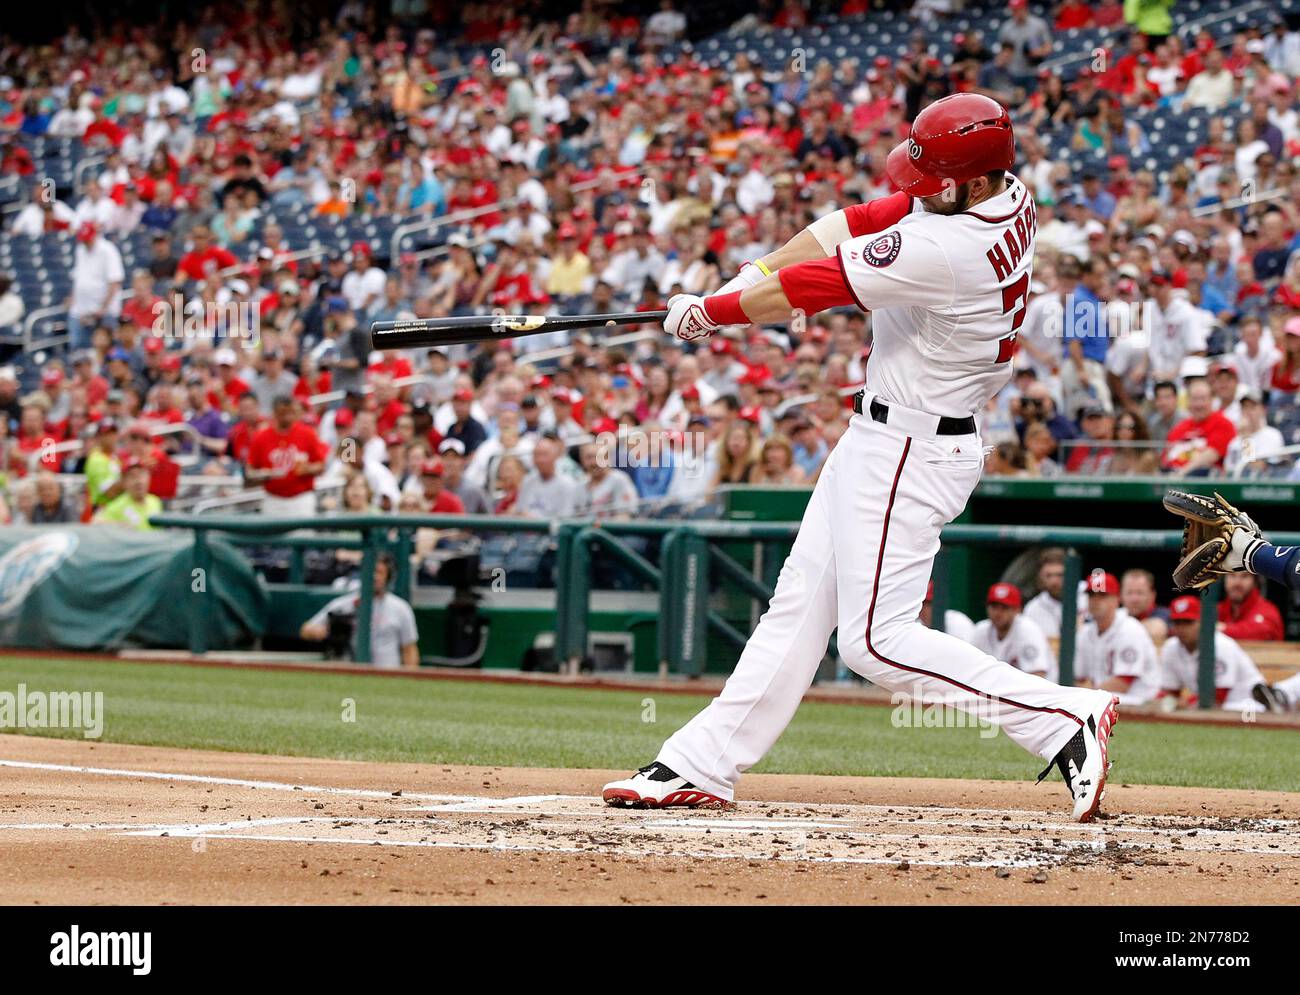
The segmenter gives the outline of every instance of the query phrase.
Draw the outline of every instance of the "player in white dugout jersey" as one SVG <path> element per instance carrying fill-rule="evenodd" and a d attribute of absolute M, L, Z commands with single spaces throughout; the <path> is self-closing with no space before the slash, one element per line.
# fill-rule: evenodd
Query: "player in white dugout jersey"
<path fill-rule="evenodd" d="M 943 526 L 961 513 L 982 472 L 982 448 L 974 416 L 1007 383 L 1029 289 L 1036 221 L 1033 199 L 1008 171 L 1016 161 L 1011 122 L 1005 108 L 988 97 L 967 93 L 941 99 L 919 113 L 907 138 L 888 157 L 888 172 L 900 193 L 820 218 L 772 254 L 745 266 L 733 280 L 708 298 L 680 294 L 671 300 L 664 328 L 684 340 L 700 339 L 727 325 L 788 323 L 796 309 L 808 314 L 851 303 L 872 313 L 873 345 L 854 419 L 825 464 L 769 606 L 719 697 L 665 743 L 654 762 L 603 790 L 607 804 L 659 806 L 730 802 L 739 776 L 767 752 L 791 720 L 837 627 L 839 652 L 847 666 L 882 688 L 965 709 L 998 724 L 1013 741 L 1060 768 L 1073 798 L 1073 818 L 1088 822 L 1099 809 L 1108 768 L 1107 741 L 1117 717 L 1115 697 L 1102 690 L 1062 687 L 1016 669 L 951 635 L 925 627 L 918 618 Z"/>
<path fill-rule="evenodd" d="M 1057 675 L 1057 664 L 1048 642 L 1041 629 L 1021 611 L 1022 593 L 1012 584 L 1000 582 L 991 586 L 986 597 L 987 618 L 977 623 L 968 641 L 978 649 L 1023 671 L 1055 682 Z"/>
<path fill-rule="evenodd" d="M 1127 705 L 1146 704 L 1158 696 L 1161 689 L 1161 674 L 1156 648 L 1146 627 L 1120 606 L 1121 585 L 1115 575 L 1096 569 L 1087 580 L 1089 618 L 1080 626 L 1076 642 L 1075 669 L 1079 677 L 1118 696 L 1120 703 Z"/>
<path fill-rule="evenodd" d="M 1175 599 L 1170 605 L 1170 624 L 1173 635 L 1164 642 L 1160 653 L 1164 692 L 1177 698 L 1186 690 L 1188 707 L 1197 705 L 1199 683 L 1199 659 L 1201 604 L 1199 597 L 1184 595 Z M 1256 664 L 1239 644 L 1225 633 L 1216 631 L 1214 635 L 1215 705 L 1230 711 L 1257 712 L 1266 707 L 1253 697 L 1252 690 L 1265 682 Z"/>

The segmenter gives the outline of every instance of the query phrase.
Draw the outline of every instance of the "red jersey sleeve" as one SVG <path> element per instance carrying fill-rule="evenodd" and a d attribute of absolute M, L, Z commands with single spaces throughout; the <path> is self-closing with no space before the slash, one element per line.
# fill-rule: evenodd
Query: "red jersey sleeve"
<path fill-rule="evenodd" d="M 832 256 L 821 260 L 807 261 L 780 268 L 776 274 L 791 306 L 811 315 L 835 306 L 848 306 L 856 304 L 838 257 Z"/>
<path fill-rule="evenodd" d="M 873 200 L 863 204 L 852 205 L 844 210 L 851 235 L 858 236 L 881 231 L 895 224 L 912 211 L 912 197 L 905 193 L 899 192 L 889 196 Z"/>

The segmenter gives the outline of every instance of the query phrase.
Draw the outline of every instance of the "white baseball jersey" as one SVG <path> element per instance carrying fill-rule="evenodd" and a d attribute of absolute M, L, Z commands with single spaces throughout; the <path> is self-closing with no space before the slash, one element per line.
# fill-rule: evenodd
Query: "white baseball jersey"
<path fill-rule="evenodd" d="M 1000 637 L 991 620 L 985 619 L 976 624 L 970 642 L 977 648 L 999 659 L 1024 672 L 1038 674 L 1054 682 L 1057 678 L 1057 666 L 1055 657 L 1042 630 L 1022 613 L 1015 616 L 1004 637 Z"/>
<path fill-rule="evenodd" d="M 1253 698 L 1251 692 L 1254 685 L 1265 682 L 1255 663 L 1236 641 L 1224 633 L 1215 632 L 1215 674 L 1216 700 L 1221 707 L 1234 711 L 1259 711 L 1262 707 Z M 1177 638 L 1170 636 L 1164 643 L 1160 652 L 1164 686 L 1167 690 L 1176 692 L 1184 688 L 1196 694 L 1199 686 L 1199 653 L 1187 650 Z"/>
<path fill-rule="evenodd" d="M 719 696 L 664 743 L 657 760 L 704 791 L 729 800 L 742 773 L 764 756 L 785 729 L 818 670 L 833 630 L 843 663 L 880 688 L 918 701 L 943 701 L 993 722 L 1025 750 L 1050 761 L 1111 698 L 1104 691 L 1062 686 L 1013 667 L 953 635 L 952 614 L 943 619 L 946 633 L 926 627 L 919 619 L 944 525 L 961 514 L 983 471 L 979 434 L 940 434 L 936 415 L 964 418 L 980 411 L 1010 378 L 1012 353 L 1025 311 L 1034 246 L 1035 208 L 1020 182 L 1011 178 L 1005 192 L 957 216 L 901 212 L 912 204 L 877 204 L 876 213 L 890 216 L 871 232 L 871 205 L 847 229 L 863 233 L 833 243 L 842 273 L 858 304 L 871 309 L 875 342 L 866 367 L 866 390 L 891 406 L 885 423 L 856 413 L 822 469 L 772 599 Z"/>
<path fill-rule="evenodd" d="M 1060 638 L 1062 615 L 1062 603 L 1045 591 L 1041 591 L 1027 602 L 1022 614 L 1029 618 L 1047 637 Z"/>
<path fill-rule="evenodd" d="M 945 611 L 943 632 L 956 636 L 966 642 L 970 642 L 974 629 L 974 623 L 968 616 L 961 612 L 953 609 L 949 609 Z"/>
<path fill-rule="evenodd" d="M 856 304 L 872 314 L 873 345 L 866 371 L 866 391 L 918 410 L 961 418 L 979 411 L 1009 381 L 1017 333 L 1025 317 L 1034 249 L 1036 214 L 1033 200 L 1019 181 L 1009 175 L 1005 192 L 955 216 L 915 211 L 883 231 L 848 239 L 837 247 L 840 265 Z"/>
<path fill-rule="evenodd" d="M 1134 677 L 1127 691 L 1118 694 L 1122 704 L 1145 704 L 1155 699 L 1161 690 L 1161 670 L 1155 647 L 1146 628 L 1120 607 L 1106 632 L 1099 632 L 1097 622 L 1090 617 L 1080 628 L 1076 645 L 1075 674 L 1099 687 L 1112 677 Z"/>

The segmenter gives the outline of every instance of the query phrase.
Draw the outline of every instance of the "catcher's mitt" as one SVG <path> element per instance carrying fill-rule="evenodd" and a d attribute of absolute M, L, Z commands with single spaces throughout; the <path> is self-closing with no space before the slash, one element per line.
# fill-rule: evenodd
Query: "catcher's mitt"
<path fill-rule="evenodd" d="M 1260 529 L 1247 514 L 1239 511 L 1216 492 L 1212 498 L 1170 489 L 1163 499 L 1164 508 L 1185 519 L 1180 561 L 1173 572 L 1174 581 L 1179 590 L 1201 589 L 1223 574 L 1241 571 L 1253 547 L 1264 541 Z"/>

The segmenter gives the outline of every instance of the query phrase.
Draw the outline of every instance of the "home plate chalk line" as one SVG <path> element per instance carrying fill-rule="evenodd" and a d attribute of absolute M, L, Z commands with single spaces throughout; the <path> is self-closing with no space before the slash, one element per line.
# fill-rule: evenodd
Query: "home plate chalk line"
<path fill-rule="evenodd" d="M 1286 860 L 1300 859 L 1300 819 L 1213 819 L 1125 814 L 1103 823 L 1080 826 L 1038 811 L 932 806 L 748 801 L 728 810 L 611 810 L 594 797 L 546 794 L 502 798 L 299 784 L 183 773 L 55 764 L 0 759 L 0 768 L 66 773 L 91 778 L 140 779 L 322 797 L 383 800 L 391 806 L 383 816 L 280 815 L 211 822 L 126 823 L 118 819 L 84 822 L 7 822 L 0 825 L 0 842 L 22 833 L 73 833 L 152 838 L 174 837 L 208 841 L 392 847 L 559 854 L 600 853 L 629 857 L 801 861 L 849 864 L 986 867 L 1032 867 L 1087 863 L 1104 854 L 1159 864 L 1194 859 L 1195 854 L 1255 854 Z"/>

